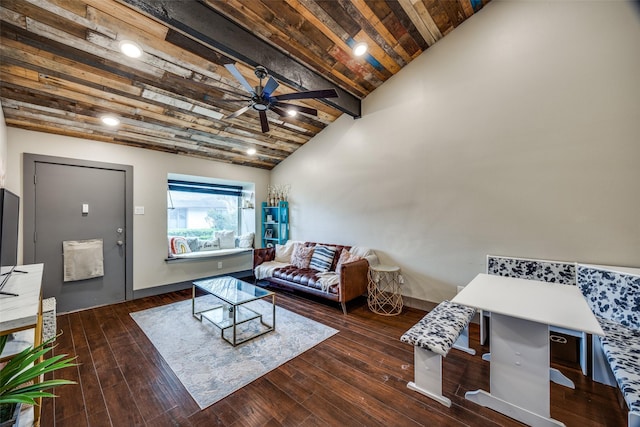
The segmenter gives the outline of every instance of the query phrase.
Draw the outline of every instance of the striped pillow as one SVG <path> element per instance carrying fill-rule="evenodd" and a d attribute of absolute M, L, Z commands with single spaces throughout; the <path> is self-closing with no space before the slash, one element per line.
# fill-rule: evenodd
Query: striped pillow
<path fill-rule="evenodd" d="M 315 246 L 312 257 L 311 258 L 309 267 L 315 270 L 322 272 L 328 272 L 332 264 L 336 249 L 335 247 L 323 246 Z"/>

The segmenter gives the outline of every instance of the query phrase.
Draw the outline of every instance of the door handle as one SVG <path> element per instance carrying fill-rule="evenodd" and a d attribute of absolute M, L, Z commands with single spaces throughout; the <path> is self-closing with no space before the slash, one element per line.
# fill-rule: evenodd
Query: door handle
<path fill-rule="evenodd" d="M 118 240 L 117 243 L 118 246 L 123 246 L 124 242 L 122 240 Z"/>

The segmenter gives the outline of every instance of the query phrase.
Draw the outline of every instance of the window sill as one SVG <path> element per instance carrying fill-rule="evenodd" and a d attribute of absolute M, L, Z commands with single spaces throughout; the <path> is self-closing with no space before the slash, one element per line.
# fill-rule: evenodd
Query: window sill
<path fill-rule="evenodd" d="M 254 248 L 235 248 L 231 249 L 223 249 L 211 251 L 204 251 L 192 252 L 183 254 L 175 255 L 171 257 L 166 258 L 165 261 L 170 263 L 175 262 L 179 262 L 197 260 L 203 260 L 248 252 L 252 252 Z"/>

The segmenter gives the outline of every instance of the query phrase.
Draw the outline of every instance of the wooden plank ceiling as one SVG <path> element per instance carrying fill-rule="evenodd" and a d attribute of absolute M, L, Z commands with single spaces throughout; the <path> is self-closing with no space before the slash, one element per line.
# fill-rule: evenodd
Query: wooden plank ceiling
<path fill-rule="evenodd" d="M 0 7 L 0 103 L 8 126 L 133 146 L 267 169 L 274 167 L 346 111 L 354 117 L 359 116 L 359 101 L 428 48 L 482 8 L 488 0 L 225 0 L 2 0 Z M 223 65 L 233 63 L 253 86 L 259 83 L 252 70 L 259 64 L 265 65 L 281 85 L 273 95 L 335 87 L 341 94 L 340 99 L 291 101 L 318 110 L 318 117 L 305 114 L 284 118 L 268 110 L 269 133 L 262 133 L 258 112 L 250 110 L 234 119 L 224 118 L 246 104 L 230 101 L 245 90 Z M 145 52 L 139 59 L 130 59 L 119 52 L 120 40 L 134 40 Z M 243 47 L 223 46 L 217 37 L 235 39 L 238 28 L 251 36 L 236 40 Z M 116 128 L 107 128 L 98 118 L 107 113 L 118 115 L 122 122 Z M 362 58 L 353 57 L 350 47 L 359 42 L 367 42 L 370 51 Z M 206 26 L 222 15 L 230 25 Z M 258 150 L 255 155 L 246 154 L 249 147 Z"/>

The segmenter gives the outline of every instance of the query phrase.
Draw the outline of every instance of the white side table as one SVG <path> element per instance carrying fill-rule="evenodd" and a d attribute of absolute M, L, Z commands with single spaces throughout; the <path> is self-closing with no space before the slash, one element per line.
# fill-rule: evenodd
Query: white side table
<path fill-rule="evenodd" d="M 368 277 L 368 306 L 371 311 L 377 314 L 389 316 L 401 314 L 403 306 L 403 300 L 400 291 L 400 286 L 403 282 L 399 267 L 379 264 L 374 266 L 369 266 Z"/>

